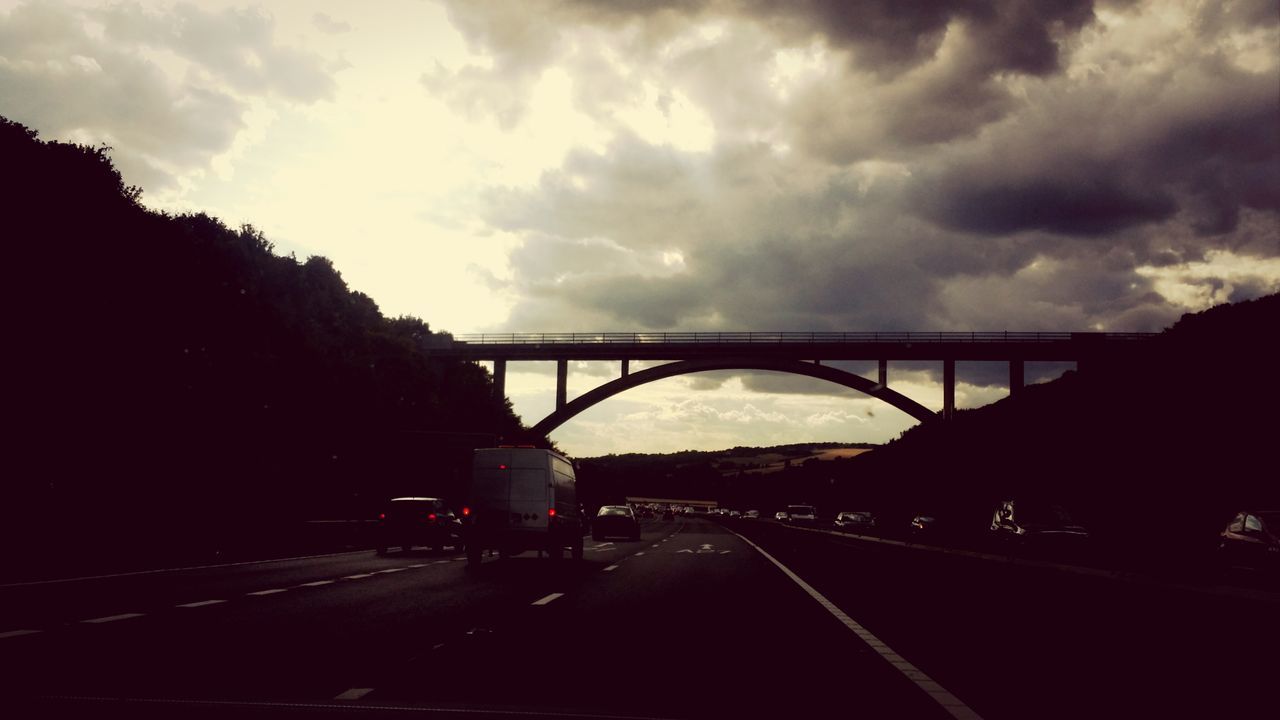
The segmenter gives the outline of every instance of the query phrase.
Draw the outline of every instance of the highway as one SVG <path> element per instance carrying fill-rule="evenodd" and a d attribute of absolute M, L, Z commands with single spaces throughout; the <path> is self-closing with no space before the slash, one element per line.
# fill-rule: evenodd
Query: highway
<path fill-rule="evenodd" d="M 0 710 L 10 717 L 251 717 L 300 716 L 744 718 L 748 717 L 1041 718 L 1147 716 L 1272 707 L 1280 604 L 1266 598 L 1220 597 L 865 543 L 763 523 L 723 525 L 703 518 L 645 522 L 642 542 L 588 542 L 585 562 L 556 561 L 527 554 L 466 570 L 461 554 L 420 551 L 379 557 L 370 551 L 99 578 L 0 586 Z"/>

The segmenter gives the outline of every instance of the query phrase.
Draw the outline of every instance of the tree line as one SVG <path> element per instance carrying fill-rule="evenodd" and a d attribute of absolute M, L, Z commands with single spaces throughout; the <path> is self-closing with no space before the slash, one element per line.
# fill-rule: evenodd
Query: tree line
<path fill-rule="evenodd" d="M 507 401 L 494 401 L 491 376 L 477 364 L 433 359 L 428 351 L 442 337 L 417 317 L 385 317 L 371 297 L 349 288 L 329 259 L 280 255 L 263 233 L 248 225 L 233 228 L 203 213 L 171 214 L 145 209 L 139 188 L 126 185 L 110 159 L 109 148 L 41 140 L 33 129 L 0 117 L 0 192 L 9 276 L 5 285 L 10 337 L 6 361 L 10 382 L 9 467 L 4 484 L 5 528 L 27 547 L 74 544 L 89 536 L 110 546 L 216 543 L 290 518 L 366 516 L 387 495 L 456 493 L 472 449 L 524 429 Z"/>

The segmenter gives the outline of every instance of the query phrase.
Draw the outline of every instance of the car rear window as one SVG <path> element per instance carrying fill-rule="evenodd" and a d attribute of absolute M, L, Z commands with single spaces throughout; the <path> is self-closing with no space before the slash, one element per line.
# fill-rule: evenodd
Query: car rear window
<path fill-rule="evenodd" d="M 599 512 L 599 516 L 612 515 L 630 515 L 631 511 L 627 508 L 606 506 L 601 508 Z"/>

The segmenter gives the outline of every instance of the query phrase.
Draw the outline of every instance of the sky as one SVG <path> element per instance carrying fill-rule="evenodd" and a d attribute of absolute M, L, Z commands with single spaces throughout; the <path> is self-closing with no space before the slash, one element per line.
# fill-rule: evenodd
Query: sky
<path fill-rule="evenodd" d="M 127 183 L 142 186 L 146 205 L 171 212 L 200 211 L 261 229 L 282 253 L 329 256 L 350 286 L 371 296 L 388 316 L 412 315 L 448 332 L 806 331 L 1154 331 L 1194 310 L 1280 291 L 1280 6 L 1274 1 L 949 0 L 433 1 L 94 2 L 0 0 L 0 113 L 53 139 L 108 145 Z M 728 371 L 673 378 L 637 388 L 596 406 L 552 433 L 560 447 L 577 456 L 819 441 L 885 442 L 915 423 L 903 412 L 850 390 L 790 375 Z M 508 366 L 507 394 L 530 426 L 554 407 L 554 364 L 519 363 Z M 974 408 L 1008 395 L 1003 364 L 959 364 L 957 404 Z M 939 364 L 890 363 L 890 386 L 933 409 L 942 407 Z M 619 374 L 618 363 L 575 363 L 570 369 L 570 398 Z M 1050 379 L 1063 365 L 1030 366 L 1028 380 Z"/>

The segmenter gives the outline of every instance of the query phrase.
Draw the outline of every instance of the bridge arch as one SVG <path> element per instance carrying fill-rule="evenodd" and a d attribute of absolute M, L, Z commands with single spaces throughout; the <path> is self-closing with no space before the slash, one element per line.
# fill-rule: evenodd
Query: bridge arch
<path fill-rule="evenodd" d="M 535 437 L 545 436 L 573 417 L 604 400 L 644 384 L 680 375 L 715 370 L 770 370 L 808 376 L 842 385 L 879 399 L 923 422 L 939 416 L 910 398 L 861 376 L 837 368 L 791 359 L 752 357 L 732 358 L 706 358 L 677 361 L 628 374 L 593 389 L 558 408 L 535 425 L 530 432 Z"/>

